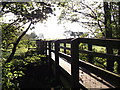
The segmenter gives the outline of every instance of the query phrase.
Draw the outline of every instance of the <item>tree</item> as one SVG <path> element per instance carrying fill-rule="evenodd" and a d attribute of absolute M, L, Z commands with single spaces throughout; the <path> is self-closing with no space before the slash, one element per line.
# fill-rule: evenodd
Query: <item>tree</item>
<path fill-rule="evenodd" d="M 72 36 L 74 36 L 75 39 L 76 37 L 79 38 L 82 34 L 83 36 L 83 32 L 73 32 L 69 35 Z"/>
<path fill-rule="evenodd" d="M 22 34 L 17 38 L 13 45 L 12 52 L 8 58 L 5 62 L 6 63 L 10 62 L 13 58 L 14 55 L 16 51 L 16 48 L 22 37 L 23 37 L 33 24 L 36 24 L 38 22 L 42 22 L 48 18 L 48 14 L 51 13 L 52 13 L 51 5 L 43 2 L 2 2 L 2 7 L 3 5 L 2 9 L 3 15 L 7 14 L 8 13 L 13 13 L 16 17 L 18 19 L 14 20 L 13 19 L 10 21 L 14 21 L 8 25 L 4 30 L 8 30 L 6 29 L 12 26 L 12 25 L 16 25 L 22 23 L 24 26 L 27 23 L 29 23 L 28 27 L 24 30 Z"/>
<path fill-rule="evenodd" d="M 39 39 L 44 39 L 44 35 L 45 34 L 41 33 L 36 37 Z"/>
<path fill-rule="evenodd" d="M 78 23 L 83 27 L 88 29 L 89 31 L 89 33 L 93 34 L 95 37 L 98 31 L 94 29 L 97 28 L 97 30 L 99 26 L 101 29 L 101 27 L 100 23 L 101 24 L 100 20 L 101 22 L 100 18 L 99 21 L 96 14 L 97 10 L 95 13 L 94 9 L 98 8 L 93 6 L 97 5 L 96 4 L 96 2 L 94 5 L 94 2 L 92 6 L 91 4 L 92 7 L 90 7 L 90 3 L 88 6 L 86 3 L 77 1 L 76 2 L 72 2 L 64 3 L 65 4 L 63 8 L 62 12 L 59 18 L 60 18 L 60 22 L 64 23 L 67 22 L 71 22 L 71 24 L 74 23 Z M 101 31 L 102 33 L 102 28 Z M 98 11 L 100 11 L 99 9 Z M 93 7 L 95 8 L 92 8 Z"/>
<path fill-rule="evenodd" d="M 28 36 L 32 39 L 36 39 L 37 37 L 36 33 L 34 32 L 33 32 Z"/>
<path fill-rule="evenodd" d="M 76 37 L 79 38 L 82 34 L 83 36 L 83 32 L 76 32 L 69 30 L 67 31 L 66 31 L 62 34 L 65 36 L 67 37 L 65 38 L 71 38 L 73 36 L 75 39 Z"/>
<path fill-rule="evenodd" d="M 6 50 L 11 44 L 13 44 L 16 39 L 18 34 L 18 30 L 16 30 L 17 26 L 12 26 L 6 30 L 3 30 L 3 29 L 7 27 L 9 25 L 6 23 L 2 23 L 1 26 L 2 28 L 2 48 Z"/>
<path fill-rule="evenodd" d="M 120 33 L 119 26 L 120 28 L 119 24 L 120 26 L 119 21 L 120 15 L 119 17 L 120 13 L 119 15 L 120 11 L 120 7 L 119 9 L 120 3 L 118 2 L 111 2 L 110 1 L 109 6 L 111 10 L 109 11 L 111 15 L 111 24 L 110 24 L 112 31 L 111 30 L 112 34 L 112 38 L 120 38 Z"/>
<path fill-rule="evenodd" d="M 69 2 L 65 3 L 65 2 L 60 4 L 63 8 L 63 9 L 59 18 L 60 18 L 60 22 L 64 23 L 67 22 L 74 22 L 78 23 L 85 28 L 87 28 L 92 35 L 95 35 L 93 36 L 97 38 L 114 37 L 119 38 L 120 34 L 118 22 L 119 14 L 119 3 L 115 2 L 93 2 L 87 3 L 83 1 L 81 2 L 77 1 L 79 2 Z"/>
<path fill-rule="evenodd" d="M 66 30 L 63 34 L 66 38 L 70 38 L 72 31 L 70 30 Z"/>

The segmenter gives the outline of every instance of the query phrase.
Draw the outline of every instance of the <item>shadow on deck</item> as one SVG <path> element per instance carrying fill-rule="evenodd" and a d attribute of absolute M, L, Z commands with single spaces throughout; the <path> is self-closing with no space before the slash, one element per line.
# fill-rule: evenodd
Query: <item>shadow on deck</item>
<path fill-rule="evenodd" d="M 49 71 L 48 66 L 47 64 L 43 64 L 39 65 L 35 64 L 30 64 L 29 66 L 28 64 L 24 73 L 26 74 L 21 78 L 20 78 L 19 82 L 20 80 L 20 90 L 31 89 L 37 89 L 44 88 L 49 89 L 53 87 L 54 88 L 60 88 L 63 86 L 59 85 L 61 84 L 57 82 L 54 77 L 48 77 L 52 75 L 53 75 L 52 72 Z"/>

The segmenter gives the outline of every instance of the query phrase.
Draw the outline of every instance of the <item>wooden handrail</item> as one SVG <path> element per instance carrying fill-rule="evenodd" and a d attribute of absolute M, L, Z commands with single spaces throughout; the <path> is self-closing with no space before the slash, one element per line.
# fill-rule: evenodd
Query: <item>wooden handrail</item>
<path fill-rule="evenodd" d="M 88 54 L 92 56 L 100 57 L 105 58 L 112 58 L 114 62 L 115 61 L 119 61 L 120 57 L 120 55 L 116 55 L 103 53 L 100 53 L 92 51 L 79 50 L 80 53 L 83 53 Z"/>
<path fill-rule="evenodd" d="M 101 46 L 114 48 L 115 49 L 119 49 L 120 47 L 120 40 L 118 39 L 98 39 L 84 38 L 77 38 L 76 41 L 78 41 L 80 43 L 87 43 L 88 44 Z"/>
<path fill-rule="evenodd" d="M 78 87 L 79 79 L 79 67 L 83 67 L 88 69 L 89 70 L 93 73 L 100 76 L 102 78 L 109 82 L 116 87 L 119 87 L 120 83 L 120 76 L 114 73 L 107 70 L 105 70 L 92 64 L 92 61 L 90 61 L 94 58 L 92 57 L 99 57 L 106 58 L 108 63 L 114 63 L 116 60 L 118 63 L 118 69 L 116 70 L 120 71 L 119 68 L 120 70 L 120 56 L 118 52 L 118 55 L 114 55 L 114 54 L 108 52 L 106 53 L 100 53 L 92 51 L 93 44 L 94 45 L 107 47 L 105 48 L 116 49 L 120 50 L 120 40 L 118 39 L 99 39 L 83 38 L 77 38 L 75 39 L 69 39 L 53 40 L 47 41 L 48 45 L 48 49 L 49 53 L 47 55 L 49 56 L 49 60 L 51 60 L 51 52 L 54 52 L 55 54 L 55 62 L 56 66 L 55 67 L 56 77 L 59 78 L 59 57 L 65 58 L 70 64 L 71 62 L 71 80 L 72 80 L 71 82 L 73 86 L 71 87 Z M 84 61 L 80 60 L 79 59 L 79 53 L 84 53 L 88 54 L 88 60 L 89 62 Z M 79 45 L 80 43 L 84 43 L 88 44 L 88 50 L 79 50 Z M 67 55 L 66 52 L 67 49 L 71 51 L 71 55 Z M 72 45 L 71 46 L 69 49 L 66 44 L 68 43 Z M 60 48 L 64 49 L 64 52 L 60 52 Z M 106 76 L 113 78 L 115 78 L 110 80 Z M 61 43 L 65 44 L 62 46 L 60 46 L 60 42 Z M 113 66 L 109 66 L 109 68 L 113 68 Z M 54 47 L 54 50 L 51 48 L 53 46 Z M 104 73 L 104 75 L 100 74 L 103 73 Z M 54 44 L 54 46 L 52 44 L 53 42 Z M 100 73 L 96 73 L 99 71 Z M 113 59 L 112 61 L 110 60 Z M 109 65 L 111 64 L 106 64 Z M 119 73 L 120 75 L 120 72 L 118 72 Z M 116 81 L 118 82 L 115 82 Z"/>

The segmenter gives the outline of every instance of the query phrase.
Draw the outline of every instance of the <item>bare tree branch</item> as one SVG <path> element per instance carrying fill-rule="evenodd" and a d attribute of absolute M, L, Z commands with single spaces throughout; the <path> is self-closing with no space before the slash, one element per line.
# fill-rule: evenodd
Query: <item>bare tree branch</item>
<path fill-rule="evenodd" d="M 14 45 L 12 51 L 12 52 L 8 58 L 5 62 L 5 64 L 10 62 L 13 58 L 14 55 L 16 51 L 16 48 L 21 39 L 26 33 L 29 29 L 32 24 L 32 21 L 31 21 L 27 29 L 21 34 L 13 45 Z"/>

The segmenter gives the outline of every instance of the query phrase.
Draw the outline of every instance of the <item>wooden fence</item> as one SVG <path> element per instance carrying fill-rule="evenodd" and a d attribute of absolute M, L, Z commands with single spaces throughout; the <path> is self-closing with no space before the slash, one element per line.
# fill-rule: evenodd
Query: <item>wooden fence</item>
<path fill-rule="evenodd" d="M 98 39 L 82 38 L 78 38 L 76 39 L 65 39 L 57 40 L 45 41 L 44 40 L 46 49 L 44 49 L 48 58 L 49 62 L 49 66 L 52 67 L 53 62 L 54 64 L 54 70 L 56 79 L 59 79 L 60 74 L 64 73 L 65 76 L 63 77 L 67 78 L 71 85 L 70 86 L 74 88 L 75 87 L 85 88 L 83 89 L 87 88 L 79 82 L 80 75 L 79 70 L 80 67 L 82 67 L 88 70 L 92 73 L 93 73 L 103 79 L 109 83 L 113 86 L 116 87 L 120 87 L 120 52 L 120 40 L 116 39 Z M 61 57 L 65 59 L 65 60 L 71 64 L 71 72 L 70 76 L 63 68 L 61 68 L 59 64 L 60 60 L 58 59 Z M 106 58 L 106 67 L 104 68 L 99 67 L 93 64 L 94 57 Z M 98 46 L 102 46 L 106 48 L 106 53 L 102 53 L 93 51 L 93 46 L 96 46 L 94 45 Z M 88 61 L 81 60 L 80 53 L 85 54 L 87 54 Z M 80 49 L 80 44 L 83 43 L 88 46 L 86 50 L 82 49 Z M 52 59 L 52 54 L 53 52 L 55 56 L 55 60 Z M 114 73 L 114 68 L 116 69 L 116 73 Z M 113 52 L 115 49 L 116 53 L 114 54 Z M 67 54 L 69 50 L 69 55 Z M 62 53 L 61 51 L 62 48 Z M 116 66 L 115 64 L 116 62 Z"/>

